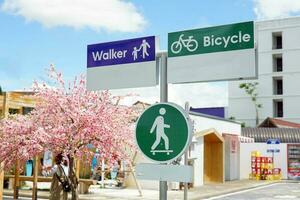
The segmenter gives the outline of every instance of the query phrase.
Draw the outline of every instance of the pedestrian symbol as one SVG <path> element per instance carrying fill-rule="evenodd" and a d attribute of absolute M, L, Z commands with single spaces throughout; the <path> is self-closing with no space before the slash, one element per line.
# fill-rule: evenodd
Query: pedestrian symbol
<path fill-rule="evenodd" d="M 150 159 L 150 160 L 162 163 L 166 163 L 170 162 L 180 156 L 188 146 L 190 141 L 190 124 L 187 116 L 188 116 L 182 108 L 174 104 L 168 103 L 160 103 L 154 105 L 150 107 L 142 114 L 137 122 L 136 129 L 136 141 L 138 146 L 144 155 Z"/>
<path fill-rule="evenodd" d="M 154 156 L 156 152 L 168 153 L 167 154 L 169 155 L 170 152 L 174 152 L 171 150 L 169 150 L 169 141 L 168 137 L 165 133 L 164 129 L 166 128 L 170 128 L 170 125 L 164 123 L 164 119 L 163 116 L 157 116 L 154 122 L 150 131 L 150 133 L 153 133 L 156 128 L 156 139 L 154 143 L 151 148 L 151 151 Z M 164 140 L 165 150 L 155 150 L 161 141 L 162 138 Z M 166 113 L 166 109 L 164 108 L 160 108 L 159 113 L 160 115 L 164 115 Z"/>
<path fill-rule="evenodd" d="M 150 46 L 145 39 L 144 39 L 140 47 L 141 50 L 142 48 L 142 51 L 143 55 L 142 53 L 143 59 L 147 56 L 149 56 L 148 52 L 147 51 L 148 48 L 150 48 Z"/>
<path fill-rule="evenodd" d="M 134 47 L 134 49 L 132 53 L 134 61 L 135 60 L 139 57 L 138 56 L 139 49 L 136 48 L 138 47 Z"/>
<path fill-rule="evenodd" d="M 149 56 L 149 54 L 147 50 L 147 49 L 151 47 L 148 42 L 144 39 L 142 42 L 142 43 L 139 48 L 135 47 L 134 47 L 132 52 L 133 58 L 134 60 L 138 59 L 139 52 L 142 51 L 142 55 L 141 55 L 143 58 L 144 59 Z"/>

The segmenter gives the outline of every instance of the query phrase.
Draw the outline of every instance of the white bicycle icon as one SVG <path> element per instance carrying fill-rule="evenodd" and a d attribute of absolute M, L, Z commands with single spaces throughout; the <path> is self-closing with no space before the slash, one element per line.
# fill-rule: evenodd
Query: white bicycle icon
<path fill-rule="evenodd" d="M 178 40 L 178 41 L 172 43 L 171 47 L 171 51 L 175 54 L 179 53 L 182 49 L 182 47 L 185 47 L 188 51 L 192 52 L 196 50 L 198 48 L 198 44 L 197 40 L 193 39 L 193 36 L 188 36 L 188 39 L 183 39 L 184 35 L 185 34 L 181 34 Z"/>

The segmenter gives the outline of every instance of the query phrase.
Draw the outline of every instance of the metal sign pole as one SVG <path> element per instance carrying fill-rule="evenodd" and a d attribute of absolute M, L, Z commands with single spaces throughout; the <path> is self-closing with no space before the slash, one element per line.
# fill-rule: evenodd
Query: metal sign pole
<path fill-rule="evenodd" d="M 167 74 L 167 52 L 161 52 L 160 55 L 161 62 L 160 65 L 160 102 L 168 102 L 168 91 Z"/>
<path fill-rule="evenodd" d="M 167 73 L 167 52 L 162 52 L 160 55 L 160 94 L 160 102 L 168 102 L 168 92 Z M 167 200 L 167 181 L 160 181 L 159 184 L 159 199 L 162 200 Z"/>
<path fill-rule="evenodd" d="M 184 184 L 184 200 L 187 200 L 188 194 L 188 184 L 186 181 Z M 188 165 L 188 154 L 189 148 L 187 148 L 184 155 L 184 165 Z M 185 105 L 185 111 L 189 114 L 190 107 L 188 102 L 186 102 Z"/>

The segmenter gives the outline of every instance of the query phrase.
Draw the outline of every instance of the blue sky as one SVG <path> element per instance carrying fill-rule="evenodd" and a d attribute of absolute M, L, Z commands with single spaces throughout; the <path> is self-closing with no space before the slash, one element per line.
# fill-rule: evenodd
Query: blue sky
<path fill-rule="evenodd" d="M 45 69 L 52 63 L 69 79 L 81 73 L 85 73 L 86 67 L 86 45 L 90 44 L 153 35 L 160 36 L 161 49 L 166 49 L 168 32 L 180 30 L 260 19 L 283 17 L 299 14 L 300 6 L 297 0 L 286 0 L 285 9 L 281 9 L 282 0 L 211 0 L 207 1 L 201 0 L 136 0 L 132 1 L 112 0 L 87 0 L 83 1 L 75 0 L 56 0 L 50 1 L 42 0 L 38 1 L 32 0 L 0 0 L 0 21 L 1 27 L 0 36 L 0 84 L 4 90 L 17 90 L 30 88 L 33 80 L 45 80 Z M 218 87 L 226 93 L 226 84 L 221 83 L 211 85 Z M 105 12 L 100 11 L 103 7 L 107 8 Z M 77 6 L 73 6 L 72 2 L 76 2 Z M 223 98 L 228 97 L 223 94 Z M 270 9 L 275 10 L 271 13 Z M 113 19 L 114 23 L 110 24 Z M 55 14 L 54 10 L 58 10 Z"/>

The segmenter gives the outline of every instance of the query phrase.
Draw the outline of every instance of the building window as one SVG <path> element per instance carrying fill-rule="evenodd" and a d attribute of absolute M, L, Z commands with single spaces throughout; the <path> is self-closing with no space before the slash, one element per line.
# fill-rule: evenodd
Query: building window
<path fill-rule="evenodd" d="M 14 114 L 19 114 L 20 112 L 20 110 L 19 109 L 9 108 L 9 114 L 13 115 Z"/>
<path fill-rule="evenodd" d="M 30 107 L 23 107 L 22 111 L 23 109 L 23 113 L 21 114 L 25 115 L 31 112 L 34 108 Z"/>
<path fill-rule="evenodd" d="M 273 57 L 273 72 L 282 72 L 283 70 L 282 54 L 274 54 Z"/>
<path fill-rule="evenodd" d="M 282 95 L 283 93 L 283 84 L 282 77 L 273 77 L 273 94 L 276 95 Z"/>
<path fill-rule="evenodd" d="M 272 33 L 273 43 L 273 49 L 282 49 L 282 32 L 274 32 L 276 33 Z"/>
<path fill-rule="evenodd" d="M 274 117 L 283 117 L 283 101 L 281 100 L 274 100 L 273 104 L 274 110 Z"/>

